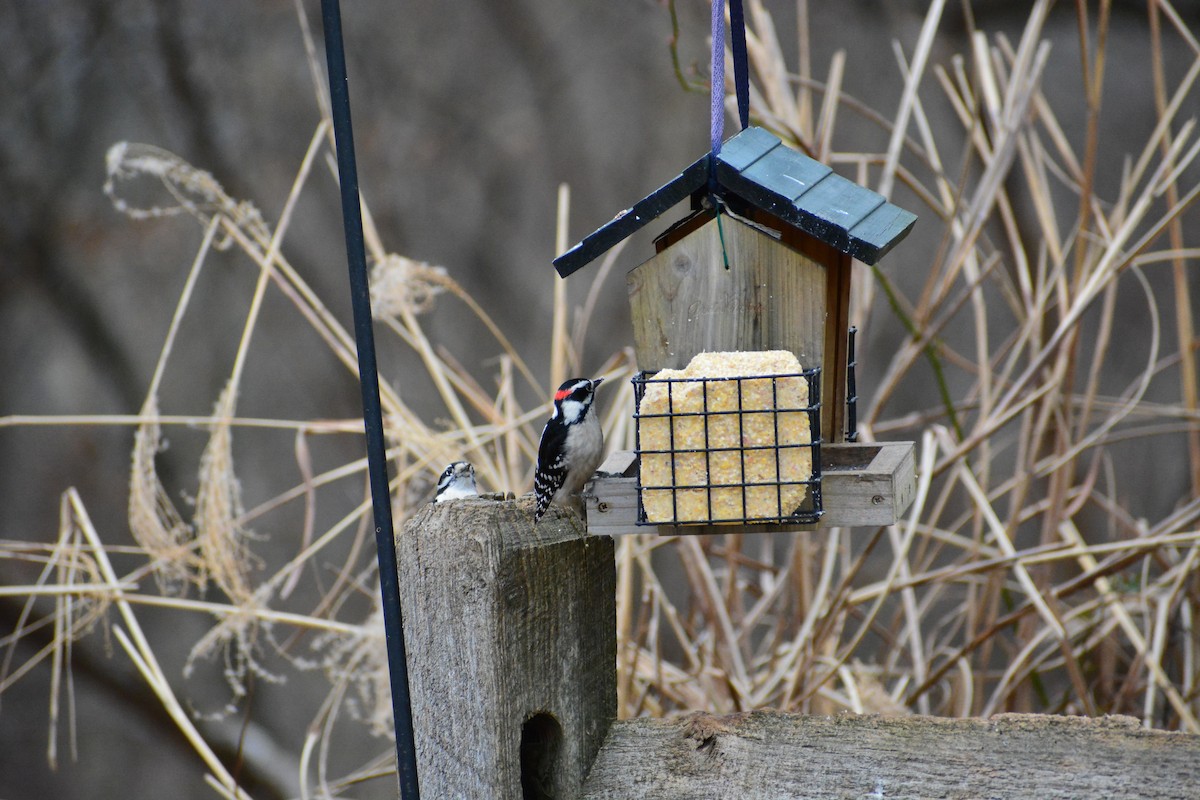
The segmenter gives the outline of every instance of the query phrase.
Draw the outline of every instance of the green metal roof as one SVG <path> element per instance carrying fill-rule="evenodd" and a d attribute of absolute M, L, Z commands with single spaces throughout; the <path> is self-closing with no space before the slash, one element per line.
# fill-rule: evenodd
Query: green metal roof
<path fill-rule="evenodd" d="M 570 275 L 681 201 L 712 184 L 719 195 L 731 194 L 829 245 L 868 264 L 874 264 L 910 231 L 917 216 L 885 200 L 882 196 L 835 173 L 831 168 L 787 147 L 774 135 L 758 127 L 749 127 L 725 142 L 715 159 L 706 155 L 688 167 L 683 173 L 587 237 L 553 261 L 561 276 Z M 709 174 L 715 163 L 715 177 Z"/>

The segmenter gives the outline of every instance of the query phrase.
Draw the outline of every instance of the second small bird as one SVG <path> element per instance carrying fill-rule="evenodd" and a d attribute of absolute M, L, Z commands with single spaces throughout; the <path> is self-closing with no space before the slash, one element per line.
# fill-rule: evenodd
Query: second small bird
<path fill-rule="evenodd" d="M 603 453 L 603 434 L 597 413 L 593 407 L 595 391 L 604 378 L 589 379 L 577 378 L 563 382 L 554 396 L 552 413 L 542 432 L 534 481 L 536 499 L 535 522 L 539 521 L 551 503 L 568 507 L 577 506 L 576 496 L 598 467 Z"/>
<path fill-rule="evenodd" d="M 477 491 L 474 466 L 470 462 L 464 461 L 457 461 L 448 465 L 440 475 L 432 503 L 436 504 L 466 497 L 477 496 Z"/>

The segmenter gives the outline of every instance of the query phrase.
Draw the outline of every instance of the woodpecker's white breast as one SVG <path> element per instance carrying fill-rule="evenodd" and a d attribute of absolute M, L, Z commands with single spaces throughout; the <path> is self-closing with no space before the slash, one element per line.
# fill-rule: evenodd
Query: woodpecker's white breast
<path fill-rule="evenodd" d="M 597 416 L 594 409 L 579 423 L 571 426 L 568 430 L 564 451 L 567 457 L 567 473 L 563 484 L 555 494 L 555 502 L 563 501 L 570 495 L 577 494 L 594 473 L 601 460 L 603 448 L 603 433 Z M 573 414 L 577 417 L 582 411 L 582 404 L 569 401 L 563 403 L 563 415 Z M 579 409 L 573 409 L 568 406 L 579 406 Z"/>
<path fill-rule="evenodd" d="M 477 496 L 477 491 L 473 481 L 459 480 L 451 484 L 437 496 L 436 502 L 444 502 L 450 500 Z"/>

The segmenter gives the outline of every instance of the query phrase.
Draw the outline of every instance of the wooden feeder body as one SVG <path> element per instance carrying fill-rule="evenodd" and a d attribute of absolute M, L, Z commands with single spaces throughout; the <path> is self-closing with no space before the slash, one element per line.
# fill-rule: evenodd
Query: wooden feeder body
<path fill-rule="evenodd" d="M 786 350 L 795 354 L 804 368 L 822 368 L 821 437 L 824 442 L 841 442 L 845 439 L 846 347 L 851 258 L 794 228 L 775 229 L 745 222 L 724 213 L 719 221 L 710 215 L 695 228 L 680 235 L 665 235 L 658 240 L 659 253 L 627 274 L 637 362 L 640 370 L 683 369 L 698 352 L 716 351 Z"/>
<path fill-rule="evenodd" d="M 750 127 L 725 142 L 720 152 L 700 158 L 669 183 L 642 199 L 554 260 L 559 275 L 565 278 L 689 197 L 694 212 L 656 239 L 656 254 L 627 275 L 638 365 L 645 372 L 684 368 L 695 354 L 707 351 L 790 350 L 804 368 L 820 367 L 821 490 L 824 501 L 822 525 L 891 525 L 911 502 L 915 492 L 913 443 L 860 444 L 845 441 L 849 302 L 853 258 L 873 265 L 909 232 L 917 217 L 872 191 L 836 174 L 831 168 L 791 149 L 765 129 Z M 588 530 L 613 535 L 647 530 L 636 525 L 638 464 L 634 452 L 617 452 L 602 465 L 587 494 Z M 708 528 L 663 525 L 667 532 L 704 532 Z M 796 529 L 769 524 L 742 526 L 742 530 Z M 723 205 L 719 225 L 708 197 Z"/>

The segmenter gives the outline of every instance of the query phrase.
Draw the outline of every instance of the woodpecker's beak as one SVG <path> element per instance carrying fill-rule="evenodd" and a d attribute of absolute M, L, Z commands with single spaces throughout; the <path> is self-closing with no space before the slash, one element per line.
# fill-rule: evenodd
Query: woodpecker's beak
<path fill-rule="evenodd" d="M 592 387 L 594 391 L 604 380 L 604 377 L 599 377 L 592 380 Z"/>

